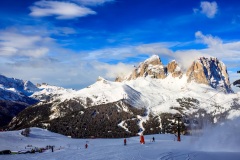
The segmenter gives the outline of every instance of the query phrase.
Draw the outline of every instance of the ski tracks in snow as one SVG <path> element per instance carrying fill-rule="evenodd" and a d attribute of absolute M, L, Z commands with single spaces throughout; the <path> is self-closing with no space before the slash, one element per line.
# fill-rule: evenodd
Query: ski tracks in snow
<path fill-rule="evenodd" d="M 162 154 L 162 156 L 157 160 L 194 160 L 196 158 L 197 154 L 195 152 L 185 153 L 176 153 L 170 152 L 166 152 Z"/>

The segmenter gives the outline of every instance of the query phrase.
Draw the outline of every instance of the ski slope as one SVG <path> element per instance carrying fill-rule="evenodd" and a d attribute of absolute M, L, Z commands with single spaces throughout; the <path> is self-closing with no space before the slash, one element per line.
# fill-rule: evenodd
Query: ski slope
<path fill-rule="evenodd" d="M 32 147 L 44 147 L 48 145 L 54 145 L 55 147 L 54 152 L 48 150 L 42 153 L 24 154 L 0 155 L 0 160 L 74 160 L 82 159 L 87 160 L 204 160 L 224 160 L 228 159 L 235 160 L 239 160 L 240 154 L 240 148 L 239 139 L 237 139 L 236 144 L 232 146 L 232 150 L 229 143 L 225 143 L 223 146 L 217 145 L 223 142 L 212 141 L 209 143 L 207 137 L 205 140 L 204 135 L 200 137 L 196 136 L 181 136 L 181 142 L 174 141 L 175 137 L 173 134 L 149 135 L 145 136 L 145 144 L 139 144 L 139 137 L 135 137 L 127 138 L 127 145 L 124 147 L 122 138 L 116 139 L 73 139 L 65 136 L 50 132 L 44 129 L 36 128 L 31 128 L 31 132 L 29 137 L 24 137 L 19 133 L 22 131 L 16 131 L 0 132 L 0 150 L 10 149 L 12 151 L 18 151 L 25 150 L 26 145 L 32 145 Z M 216 133 L 223 133 L 217 128 L 215 133 L 212 136 L 208 134 L 208 138 L 221 136 L 225 135 Z M 233 126 L 229 126 L 230 131 L 227 136 L 231 136 L 231 134 L 235 134 Z M 150 141 L 153 136 L 155 137 L 155 142 Z M 225 150 L 224 145 L 230 146 Z M 231 137 L 224 138 L 231 141 Z M 88 148 L 83 147 L 88 143 Z M 214 146 L 216 145 L 220 147 L 220 148 Z M 239 131 L 239 124 L 238 126 L 237 125 Z"/>

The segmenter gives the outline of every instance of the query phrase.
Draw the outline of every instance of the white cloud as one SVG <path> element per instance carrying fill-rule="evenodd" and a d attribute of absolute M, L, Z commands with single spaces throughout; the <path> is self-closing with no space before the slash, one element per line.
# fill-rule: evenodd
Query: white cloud
<path fill-rule="evenodd" d="M 31 80 L 35 83 L 47 82 L 48 83 L 65 87 L 75 87 L 79 89 L 95 82 L 98 76 L 113 80 L 118 76 L 124 76 L 132 71 L 132 65 L 137 65 L 138 61 L 143 61 L 147 55 L 158 54 L 161 58 L 174 59 L 180 63 L 183 68 L 187 69 L 193 61 L 202 56 L 209 57 L 211 56 L 216 57 L 225 62 L 228 68 L 229 69 L 239 67 L 240 55 L 240 41 L 226 43 L 219 38 L 211 35 L 205 35 L 200 31 L 196 32 L 195 35 L 198 42 L 205 44 L 207 44 L 207 48 L 203 49 L 181 50 L 174 51 L 169 48 L 179 45 L 179 43 L 160 43 L 144 44 L 133 46 L 127 46 L 90 51 L 81 52 L 77 53 L 64 48 L 56 43 L 53 39 L 49 38 L 50 35 L 55 33 L 47 33 L 43 30 L 44 36 L 36 35 L 39 33 L 32 32 L 29 27 L 26 31 L 29 31 L 27 35 L 23 31 L 10 30 L 0 31 L 0 73 L 8 76 L 27 80 Z M 64 32 L 70 33 L 75 32 L 67 28 Z M 234 79 L 230 77 L 231 82 Z M 56 33 L 61 32 L 61 29 Z"/>
<path fill-rule="evenodd" d="M 201 32 L 199 31 L 195 33 L 195 34 L 197 41 L 203 43 L 203 44 L 207 44 L 208 48 L 202 49 L 185 50 L 181 50 L 175 51 L 173 55 L 174 55 L 175 59 L 180 62 L 183 67 L 183 68 L 187 69 L 191 64 L 193 60 L 195 60 L 199 57 L 203 56 L 208 57 L 216 57 L 225 63 L 228 68 L 228 69 L 235 68 L 239 68 L 240 66 L 239 62 L 240 60 L 240 41 L 224 43 L 221 39 L 217 37 L 213 37 L 212 35 L 205 35 Z M 230 75 L 231 82 L 233 78 L 231 76 L 233 75 Z"/>
<path fill-rule="evenodd" d="M 36 35 L 26 35 L 18 33 L 15 33 L 11 31 L 0 31 L 1 36 L 0 37 L 0 55 L 5 56 L 17 56 L 36 57 L 34 58 L 43 56 L 47 54 L 49 50 L 48 47 L 49 44 L 50 46 L 53 42 L 53 40 L 51 38 L 47 37 L 43 37 Z"/>
<path fill-rule="evenodd" d="M 126 58 L 135 56 L 136 54 L 136 50 L 134 46 L 126 46 L 128 47 L 123 47 L 109 48 L 97 50 L 88 52 L 84 58 L 84 59 L 89 60 L 97 60 L 102 59 L 111 60 L 122 60 Z"/>
<path fill-rule="evenodd" d="M 42 0 L 42 1 L 35 2 L 34 4 L 35 5 L 30 7 L 31 12 L 30 15 L 32 16 L 39 17 L 52 16 L 56 16 L 57 19 L 72 19 L 74 18 L 86 16 L 90 14 L 96 14 L 96 12 L 88 8 L 81 6 L 78 5 L 74 3 L 69 2 L 51 1 Z"/>
<path fill-rule="evenodd" d="M 137 46 L 136 48 L 139 52 L 147 54 L 154 54 L 163 55 L 167 55 L 169 56 L 173 54 L 173 52 L 169 49 L 167 48 L 171 46 L 169 45 L 173 45 L 169 43 L 153 43 L 151 44 L 145 44 Z"/>
<path fill-rule="evenodd" d="M 141 54 L 150 55 L 156 54 L 164 56 L 170 56 L 174 52 L 169 49 L 168 48 L 177 44 L 178 43 L 153 43 L 149 44 L 145 44 L 133 46 L 127 46 L 111 48 L 102 49 L 93 51 L 86 53 L 86 55 L 84 58 L 84 59 L 89 60 L 106 59 L 111 60 L 111 59 L 116 60 L 123 60 L 127 58 L 131 58 L 137 56 Z"/>
<path fill-rule="evenodd" d="M 195 8 L 193 9 L 194 13 L 198 13 L 199 12 L 205 15 L 209 18 L 214 18 L 218 11 L 218 6 L 216 2 L 215 1 L 213 2 L 203 1 L 202 3 L 201 1 L 200 8 L 200 9 Z"/>
<path fill-rule="evenodd" d="M 203 54 L 207 54 L 215 57 L 220 58 L 226 61 L 233 61 L 240 60 L 240 42 L 238 41 L 234 42 L 230 42 L 224 43 L 221 39 L 217 37 L 213 37 L 212 35 L 207 35 L 201 34 L 203 33 L 199 31 L 195 33 L 196 38 L 201 42 L 208 45 L 208 48 L 200 50 L 199 51 Z"/>
<path fill-rule="evenodd" d="M 0 73 L 10 77 L 18 78 L 26 80 L 30 80 L 34 83 L 40 83 L 45 82 L 54 85 L 65 87 L 73 87 L 79 89 L 88 85 L 94 83 L 99 75 L 103 75 L 107 72 L 104 70 L 98 70 L 94 68 L 95 63 L 91 62 L 87 62 L 81 59 L 81 55 L 75 56 L 70 53 L 67 55 L 61 54 L 55 59 L 49 55 L 44 57 L 25 59 L 12 59 L 5 57 L 0 57 Z"/>
<path fill-rule="evenodd" d="M 88 6 L 92 6 L 101 5 L 107 2 L 111 2 L 115 0 L 72 0 L 74 1 L 87 6 L 88 4 Z"/>
<path fill-rule="evenodd" d="M 221 39 L 217 37 L 213 37 L 212 35 L 202 35 L 204 34 L 200 31 L 198 31 L 195 33 L 195 37 L 196 37 L 199 42 L 200 40 L 200 42 L 208 45 L 208 47 L 221 47 L 222 43 L 222 40 Z"/>
<path fill-rule="evenodd" d="M 176 51 L 173 55 L 173 59 L 174 59 L 180 64 L 181 68 L 181 69 L 186 71 L 190 66 L 193 62 L 195 60 L 202 56 L 209 57 L 208 55 L 204 54 L 200 51 L 196 50 L 180 50 Z"/>
<path fill-rule="evenodd" d="M 3 46 L 5 45 L 1 46 L 0 44 L 0 55 L 5 56 L 13 55 L 17 53 L 18 49 L 15 48 L 10 46 Z"/>
<path fill-rule="evenodd" d="M 133 65 L 121 63 L 115 64 L 115 65 L 99 63 L 100 64 L 98 64 L 94 66 L 97 70 L 101 71 L 105 71 L 105 74 L 100 76 L 105 76 L 105 78 L 111 79 L 115 80 L 114 79 L 119 76 L 121 77 L 124 77 L 130 74 L 134 68 Z"/>
<path fill-rule="evenodd" d="M 35 58 L 41 57 L 45 55 L 49 52 L 49 49 L 44 47 L 39 47 L 41 48 L 37 48 L 31 49 L 23 50 L 19 53 L 21 54 L 19 55 L 28 56 Z"/>
<path fill-rule="evenodd" d="M 217 12 L 218 8 L 217 4 L 214 0 L 214 2 L 209 2 L 205 1 L 200 3 L 202 4 L 200 5 L 201 9 L 201 13 L 205 14 L 208 18 L 214 18 Z"/>

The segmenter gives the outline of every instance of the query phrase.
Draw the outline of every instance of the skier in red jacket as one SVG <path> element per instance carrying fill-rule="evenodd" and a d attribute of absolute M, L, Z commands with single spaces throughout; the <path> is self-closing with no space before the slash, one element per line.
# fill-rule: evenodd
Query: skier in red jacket
<path fill-rule="evenodd" d="M 144 137 L 143 135 L 140 135 L 140 142 L 141 144 L 145 144 Z"/>

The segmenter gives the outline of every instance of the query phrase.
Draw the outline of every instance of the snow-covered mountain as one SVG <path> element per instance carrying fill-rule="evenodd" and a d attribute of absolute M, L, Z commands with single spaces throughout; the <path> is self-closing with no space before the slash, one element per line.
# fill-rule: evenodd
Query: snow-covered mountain
<path fill-rule="evenodd" d="M 11 91 L 24 95 L 28 96 L 37 91 L 39 91 L 39 89 L 31 82 L 13 78 L 9 78 L 2 75 L 0 75 L 0 88 L 3 89 L 10 91 Z M 1 98 L 3 98 L 2 96 Z M 9 100 L 11 100 L 10 98 Z"/>
<path fill-rule="evenodd" d="M 24 81 L 19 79 L 11 78 L 6 77 L 2 75 L 0 75 L 0 100 L 4 100 L 11 101 L 28 103 L 29 104 L 34 103 L 32 98 L 28 97 L 31 95 L 35 92 L 38 91 L 40 91 L 40 89 L 38 88 L 33 84 L 29 81 Z"/>
<path fill-rule="evenodd" d="M 168 65 L 164 66 L 158 56 L 154 55 L 139 65 L 128 77 L 122 78 L 117 78 L 118 82 L 112 82 L 100 77 L 95 83 L 83 89 L 77 91 L 54 86 L 44 85 L 39 86 L 40 90 L 34 93 L 31 97 L 37 98 L 42 101 L 26 109 L 13 119 L 9 126 L 11 129 L 18 129 L 31 126 L 36 126 L 49 128 L 50 130 L 75 137 L 88 137 L 92 136 L 101 137 L 113 137 L 114 129 L 118 128 L 119 137 L 134 135 L 143 132 L 146 134 L 151 133 L 167 132 L 174 133 L 174 116 L 179 115 L 183 116 L 182 131 L 191 130 L 191 127 L 200 128 L 207 123 L 216 123 L 221 122 L 226 119 L 233 119 L 240 116 L 240 101 L 239 99 L 240 93 L 232 93 L 226 67 L 222 62 L 215 58 L 206 58 L 202 57 L 192 63 L 185 74 L 180 65 L 175 61 L 170 62 Z M 96 125 L 104 129 L 97 131 L 95 129 Z"/>
<path fill-rule="evenodd" d="M 34 104 L 38 102 L 38 100 L 30 97 L 29 96 L 36 92 L 41 90 L 38 88 L 33 84 L 29 81 L 24 81 L 19 79 L 11 78 L 6 77 L 2 75 L 0 75 L 0 127 L 5 125 L 9 123 L 14 116 L 27 107 Z"/>
<path fill-rule="evenodd" d="M 63 95 L 70 95 L 76 92 L 75 90 L 71 89 L 64 89 L 66 88 L 50 85 L 46 83 L 41 83 L 43 84 L 37 84 L 38 90 L 39 91 L 34 92 L 30 97 L 37 99 L 41 101 L 52 101 L 56 98 L 58 98 Z"/>

